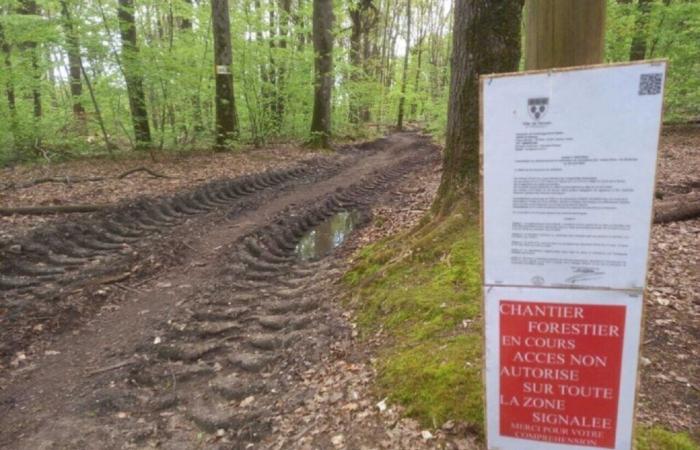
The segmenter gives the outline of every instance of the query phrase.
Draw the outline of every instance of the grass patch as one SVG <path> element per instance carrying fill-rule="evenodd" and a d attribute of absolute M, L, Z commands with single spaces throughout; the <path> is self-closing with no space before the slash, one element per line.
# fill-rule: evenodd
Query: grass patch
<path fill-rule="evenodd" d="M 636 450 L 700 450 L 700 445 L 696 442 L 686 433 L 675 433 L 658 426 L 652 427 L 638 427 L 636 437 Z"/>
<path fill-rule="evenodd" d="M 426 427 L 438 427 L 448 420 L 462 421 L 471 425 L 475 431 L 483 436 L 484 407 L 482 398 L 481 245 L 478 221 L 473 215 L 457 213 L 438 223 L 426 224 L 421 228 L 370 245 L 360 251 L 353 269 L 343 278 L 350 290 L 352 303 L 357 313 L 357 321 L 364 336 L 372 336 L 379 332 L 386 338 L 377 358 L 378 379 L 377 384 L 378 394 L 404 406 L 408 415 L 417 419 Z M 700 450 L 699 446 L 686 434 L 670 432 L 659 427 L 638 427 L 636 441 L 638 450 Z"/>

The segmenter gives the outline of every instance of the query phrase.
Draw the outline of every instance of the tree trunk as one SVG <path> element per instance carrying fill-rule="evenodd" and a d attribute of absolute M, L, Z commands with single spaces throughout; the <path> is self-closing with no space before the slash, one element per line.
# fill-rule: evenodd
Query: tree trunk
<path fill-rule="evenodd" d="M 414 83 L 414 95 L 419 92 L 419 86 L 421 71 L 422 62 L 423 40 L 422 35 L 417 42 L 417 54 L 416 73 Z M 417 114 L 418 108 L 417 100 L 415 97 L 411 106 L 411 113 L 414 117 Z"/>
<path fill-rule="evenodd" d="M 314 63 L 314 102 L 311 129 L 311 139 L 310 144 L 324 148 L 328 147 L 331 131 L 331 99 L 333 79 L 333 38 L 332 29 L 334 18 L 332 0 L 313 0 L 313 42 L 315 54 Z"/>
<path fill-rule="evenodd" d="M 12 71 L 11 50 L 11 45 L 6 41 L 3 28 L 0 23 L 0 49 L 3 54 L 6 81 L 5 79 L 5 92 L 8 104 L 9 111 L 14 121 L 16 110 L 16 103 L 14 85 L 12 78 L 13 69 Z"/>
<path fill-rule="evenodd" d="M 407 0 L 407 5 L 406 9 L 407 13 L 407 23 L 406 46 L 403 64 L 403 69 L 401 91 L 398 110 L 397 129 L 402 130 L 403 129 L 404 115 L 406 90 L 408 74 L 408 64 L 410 51 L 411 33 L 411 0 Z"/>
<path fill-rule="evenodd" d="M 193 119 L 194 125 L 193 127 L 196 133 L 198 133 L 204 130 L 202 115 L 201 101 L 199 94 L 199 89 L 191 97 L 191 101 L 193 109 Z M 192 0 L 183 0 L 188 6 L 187 13 L 179 18 L 179 30 L 188 33 L 192 33 L 193 29 L 193 25 L 191 17 L 194 15 Z"/>
<path fill-rule="evenodd" d="M 280 33 L 279 46 L 284 52 L 278 66 L 277 85 L 277 103 L 275 108 L 276 112 L 276 120 L 277 132 L 281 132 L 285 112 L 286 102 L 286 77 L 288 60 L 288 56 L 286 50 L 288 46 L 289 34 L 289 25 L 291 14 L 291 0 L 280 0 L 280 14 L 279 18 L 280 26 Z"/>
<path fill-rule="evenodd" d="M 2 51 L 3 55 L 5 86 L 5 93 L 7 101 L 10 118 L 9 128 L 12 134 L 13 141 L 17 158 L 19 159 L 20 155 L 20 149 L 17 143 L 17 125 L 16 102 L 14 86 L 12 62 L 11 58 L 12 50 L 11 45 L 6 41 L 2 24 L 0 24 L 0 51 Z"/>
<path fill-rule="evenodd" d="M 639 0 L 637 8 L 638 14 L 635 24 L 635 32 L 630 50 L 630 60 L 641 60 L 645 59 L 646 53 L 647 36 L 650 10 L 651 8 L 651 0 Z"/>
<path fill-rule="evenodd" d="M 80 48 L 80 43 L 78 35 L 75 30 L 71 14 L 66 0 L 60 1 L 66 38 L 67 50 L 69 62 L 70 92 L 71 91 L 73 114 L 81 129 L 84 130 L 86 123 L 86 119 L 85 110 L 82 104 L 81 61 Z"/>
<path fill-rule="evenodd" d="M 235 103 L 232 67 L 232 46 L 230 30 L 229 5 L 227 0 L 212 0 L 212 20 L 214 43 L 214 59 L 216 75 L 216 92 L 215 96 L 216 112 L 216 142 L 215 147 L 219 152 L 226 149 L 230 140 L 237 138 L 238 134 L 238 121 Z"/>
<path fill-rule="evenodd" d="M 360 72 L 362 64 L 362 55 L 361 51 L 362 41 L 362 7 L 360 2 L 354 2 L 350 4 L 348 12 L 351 23 L 350 46 L 350 50 L 349 54 L 351 67 L 350 78 L 351 82 L 357 82 L 360 78 Z M 350 122 L 356 125 L 360 123 L 360 101 L 359 97 L 356 93 L 350 92 L 349 118 Z"/>
<path fill-rule="evenodd" d="M 134 13 L 134 0 L 119 0 L 118 13 L 118 18 L 122 47 L 122 55 L 123 67 L 136 143 L 137 150 L 147 148 L 151 145 L 151 137 L 142 76 L 139 58 L 139 52 Z"/>
<path fill-rule="evenodd" d="M 604 48 L 605 16 L 606 0 L 588 0 L 584 2 L 577 0 L 527 0 L 526 37 L 526 69 L 531 70 L 593 64 L 597 64 L 603 61 Z"/>
<path fill-rule="evenodd" d="M 447 214 L 459 197 L 474 201 L 478 198 L 479 156 L 479 75 L 517 70 L 520 57 L 520 31 L 523 0 L 455 0 L 450 92 L 442 176 L 437 198 L 432 209 L 439 214 Z"/>
<path fill-rule="evenodd" d="M 32 89 L 33 107 L 34 117 L 38 119 L 43 115 L 43 111 L 41 97 L 41 73 L 38 62 L 39 56 L 37 53 L 37 42 L 30 40 L 25 45 L 30 54 L 31 60 L 33 82 Z M 38 8 L 36 2 L 33 0 L 22 0 L 20 3 L 20 13 L 26 15 L 38 15 Z"/>
<path fill-rule="evenodd" d="M 193 26 L 192 25 L 191 15 L 192 13 L 191 9 L 193 6 L 192 0 L 183 0 L 188 6 L 188 13 L 180 18 L 179 30 L 184 31 L 192 31 Z"/>

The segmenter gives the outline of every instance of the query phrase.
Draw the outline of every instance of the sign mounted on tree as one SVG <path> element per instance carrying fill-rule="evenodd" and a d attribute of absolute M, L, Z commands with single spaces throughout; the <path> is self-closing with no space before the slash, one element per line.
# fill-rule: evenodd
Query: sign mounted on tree
<path fill-rule="evenodd" d="M 485 358 L 488 448 L 503 450 L 588 449 L 592 448 L 631 449 L 643 300 L 666 64 L 663 60 L 639 63 L 488 76 L 481 78 L 482 176 L 483 193 Z"/>

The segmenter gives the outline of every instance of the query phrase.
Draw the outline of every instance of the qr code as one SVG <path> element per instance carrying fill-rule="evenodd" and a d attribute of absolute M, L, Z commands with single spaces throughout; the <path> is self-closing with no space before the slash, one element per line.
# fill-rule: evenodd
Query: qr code
<path fill-rule="evenodd" d="M 642 74 L 640 78 L 639 89 L 639 95 L 656 95 L 660 94 L 662 85 L 662 73 L 652 73 L 650 74 Z"/>

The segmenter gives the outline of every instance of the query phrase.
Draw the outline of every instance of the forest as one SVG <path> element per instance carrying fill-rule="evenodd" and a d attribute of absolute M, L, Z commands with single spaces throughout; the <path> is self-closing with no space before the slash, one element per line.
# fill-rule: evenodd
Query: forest
<path fill-rule="evenodd" d="M 142 149 L 179 152 L 216 146 L 223 150 L 286 140 L 305 141 L 327 134 L 340 141 L 377 135 L 408 122 L 418 123 L 438 137 L 444 134 L 450 74 L 452 4 L 441 0 L 370 0 L 323 2 L 326 16 L 322 30 L 312 29 L 313 2 L 309 0 L 152 1 L 4 0 L 0 8 L 0 44 L 3 59 L 0 80 L 4 93 L 0 108 L 0 160 L 4 164 L 35 159 L 53 160 Z M 683 0 L 608 0 L 607 8 L 605 62 L 663 58 L 670 61 L 665 123 L 696 121 L 700 115 L 700 2 Z M 322 93 L 329 105 L 327 124 L 320 124 L 314 114 L 314 54 L 327 51 L 327 81 Z M 228 102 L 231 126 L 217 142 L 216 101 Z M 219 78 L 227 88 L 217 91 Z"/>
<path fill-rule="evenodd" d="M 13 450 L 196 449 L 229 450 L 485 450 L 610 448 L 616 450 L 700 450 L 700 11 L 700 0 L 0 0 L 0 448 Z"/>

